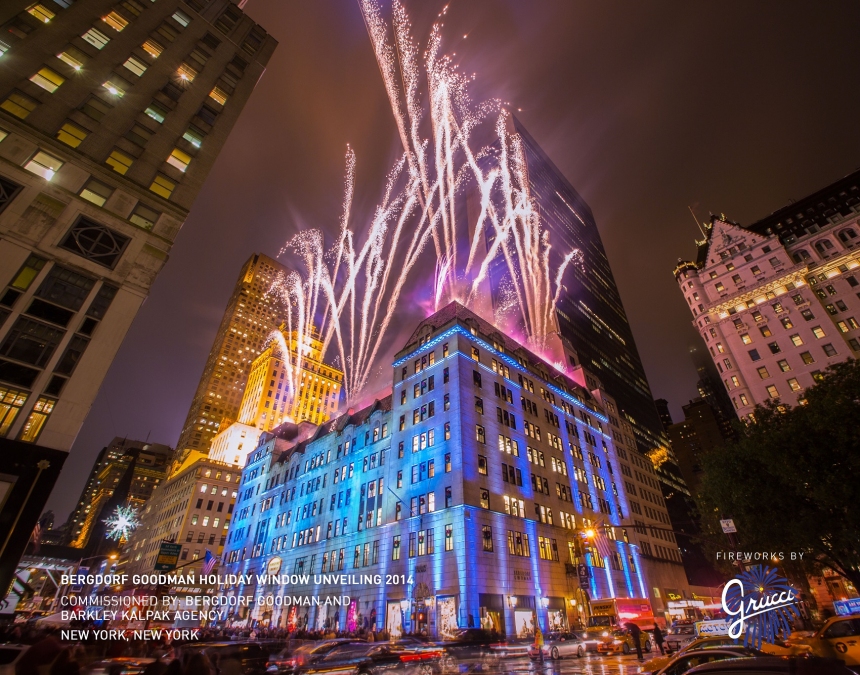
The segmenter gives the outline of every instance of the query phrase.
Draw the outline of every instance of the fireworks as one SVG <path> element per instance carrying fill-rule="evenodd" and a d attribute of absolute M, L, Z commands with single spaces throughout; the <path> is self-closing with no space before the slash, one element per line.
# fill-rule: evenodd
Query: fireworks
<path fill-rule="evenodd" d="M 292 238 L 285 247 L 300 259 L 304 270 L 280 276 L 272 288 L 286 309 L 287 335 L 303 336 L 318 332 L 326 355 L 336 359 L 345 373 L 344 385 L 347 401 L 356 400 L 369 380 L 376 359 L 411 271 L 430 240 L 437 259 L 431 287 L 434 311 L 454 300 L 479 313 L 487 314 L 490 269 L 494 261 L 503 267 L 505 278 L 493 319 L 507 332 L 521 332 L 531 348 L 555 362 L 560 358 L 550 339 L 557 331 L 555 309 L 566 268 L 579 257 L 577 250 L 560 254 L 558 268 L 551 270 L 549 237 L 530 192 L 524 151 L 520 135 L 511 132 L 510 116 L 497 100 L 474 104 L 467 93 L 470 81 L 442 51 L 441 21 L 432 27 L 423 56 L 419 52 L 405 8 L 399 0 L 394 0 L 390 26 L 376 0 L 359 0 L 403 147 L 403 154 L 388 175 L 383 197 L 369 222 L 360 228 L 353 222 L 352 205 L 356 166 L 354 151 L 347 150 L 343 209 L 336 244 L 327 251 L 321 230 L 307 230 Z M 303 357 L 302 349 L 291 350 L 279 332 L 272 335 L 288 367 L 288 389 L 297 394 Z M 495 130 L 494 139 L 489 145 L 474 147 L 471 135 L 485 122 Z M 472 224 L 467 218 L 466 195 L 476 196 L 477 213 Z"/>
<path fill-rule="evenodd" d="M 126 506 L 117 506 L 113 514 L 103 520 L 107 527 L 106 538 L 118 541 L 128 540 L 132 532 L 138 527 L 139 523 L 136 509 Z"/>

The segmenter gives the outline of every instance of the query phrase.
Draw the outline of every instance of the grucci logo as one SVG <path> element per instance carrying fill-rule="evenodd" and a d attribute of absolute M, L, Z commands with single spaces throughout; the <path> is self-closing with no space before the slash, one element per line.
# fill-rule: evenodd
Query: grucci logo
<path fill-rule="evenodd" d="M 729 617 L 729 636 L 736 639 L 744 635 L 744 645 L 760 648 L 763 642 L 773 643 L 780 631 L 787 635 L 791 630 L 792 620 L 798 616 L 796 591 L 784 577 L 780 576 L 775 568 L 757 565 L 728 582 L 722 592 L 722 609 Z"/>

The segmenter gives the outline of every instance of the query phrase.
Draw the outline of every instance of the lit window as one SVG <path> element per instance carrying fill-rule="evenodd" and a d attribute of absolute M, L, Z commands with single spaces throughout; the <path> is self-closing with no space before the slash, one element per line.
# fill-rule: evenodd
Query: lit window
<path fill-rule="evenodd" d="M 810 352 L 804 352 L 800 355 L 804 363 L 808 365 L 814 363 L 814 359 L 811 354 Z"/>
<path fill-rule="evenodd" d="M 824 337 L 825 337 L 825 333 L 823 329 L 819 326 L 817 326 L 812 329 L 813 334 L 816 338 L 820 339 Z"/>
<path fill-rule="evenodd" d="M 761 379 L 765 379 L 769 377 L 769 374 L 766 367 L 758 367 L 757 371 Z"/>
<path fill-rule="evenodd" d="M 135 56 L 131 56 L 124 62 L 123 66 L 130 71 L 136 75 L 139 76 L 143 75 L 147 68 L 147 65 Z"/>
<path fill-rule="evenodd" d="M 109 37 L 97 29 L 93 27 L 81 36 L 84 40 L 92 45 L 99 50 L 103 49 L 111 39 Z"/>
<path fill-rule="evenodd" d="M 79 194 L 84 199 L 100 207 L 104 205 L 113 192 L 114 189 L 94 179 L 90 179 L 86 184 Z"/>
<path fill-rule="evenodd" d="M 209 93 L 209 97 L 222 106 L 225 105 L 228 97 L 227 93 L 219 87 L 215 86 L 211 92 Z"/>
<path fill-rule="evenodd" d="M 166 161 L 171 165 L 183 172 L 185 172 L 191 160 L 191 156 L 175 147 L 171 154 Z"/>
<path fill-rule="evenodd" d="M 742 340 L 743 344 L 750 344 L 752 341 L 752 339 L 748 333 L 745 333 L 740 336 Z"/>
<path fill-rule="evenodd" d="M 787 372 L 791 370 L 790 366 L 787 361 L 788 360 L 779 360 L 777 364 L 778 366 L 782 372 Z"/>
<path fill-rule="evenodd" d="M 45 7 L 44 5 L 37 3 L 28 8 L 27 12 L 43 23 L 47 23 L 55 17 L 55 13 Z"/>
<path fill-rule="evenodd" d="M 801 388 L 797 379 L 796 378 L 792 378 L 787 381 L 792 391 L 799 391 Z"/>
<path fill-rule="evenodd" d="M 130 23 L 116 11 L 112 11 L 101 19 L 105 22 L 105 23 L 118 32 L 120 32 Z"/>
<path fill-rule="evenodd" d="M 31 76 L 30 80 L 52 94 L 66 79 L 48 67 L 44 67 L 32 76 Z"/>
<path fill-rule="evenodd" d="M 114 171 L 123 175 L 128 171 L 133 162 L 133 158 L 127 155 L 119 150 L 115 149 L 110 155 L 106 161 L 106 164 L 112 167 Z"/>
<path fill-rule="evenodd" d="M 144 112 L 150 117 L 159 123 L 163 123 L 169 111 L 164 107 L 155 101 L 153 101 L 146 109 Z"/>
<path fill-rule="evenodd" d="M 770 385 L 766 388 L 768 394 L 770 398 L 774 399 L 779 397 L 778 391 L 775 385 Z"/>
<path fill-rule="evenodd" d="M 148 39 L 142 44 L 142 49 L 148 53 L 154 58 L 158 58 L 163 51 L 164 47 L 159 43 L 152 39 Z"/>
<path fill-rule="evenodd" d="M 177 77 L 183 82 L 189 83 L 193 81 L 197 75 L 197 70 L 192 67 L 186 63 L 182 63 L 177 71 Z"/>
<path fill-rule="evenodd" d="M 183 27 L 187 27 L 191 21 L 191 18 L 186 14 L 180 10 L 178 10 L 171 16 Z"/>
<path fill-rule="evenodd" d="M 82 51 L 70 45 L 57 55 L 57 57 L 75 70 L 79 70 L 83 67 L 87 60 L 87 56 Z"/>
<path fill-rule="evenodd" d="M 205 133 L 194 125 L 190 125 L 189 127 L 183 135 L 183 138 L 197 148 L 200 148 L 205 137 Z"/>
<path fill-rule="evenodd" d="M 159 174 L 155 178 L 149 189 L 156 194 L 168 200 L 176 186 L 176 183 L 164 176 Z"/>
<path fill-rule="evenodd" d="M 122 97 L 130 87 L 130 83 L 119 76 L 115 74 L 111 74 L 107 81 L 103 83 L 104 88 L 111 94 L 115 96 Z"/>
<path fill-rule="evenodd" d="M 53 177 L 58 169 L 63 165 L 63 161 L 40 150 L 25 166 L 24 168 L 50 181 Z"/>
<path fill-rule="evenodd" d="M 19 440 L 27 442 L 35 442 L 42 430 L 55 405 L 55 400 L 44 397 L 39 397 L 19 436 Z"/>
<path fill-rule="evenodd" d="M 131 222 L 145 229 L 150 230 L 153 228 L 159 217 L 160 213 L 153 210 L 140 203 L 136 207 L 129 218 Z"/>
<path fill-rule="evenodd" d="M 28 397 L 28 393 L 24 391 L 19 391 L 0 385 L 0 437 L 5 437 Z"/>
<path fill-rule="evenodd" d="M 790 336 L 790 338 L 794 346 L 801 346 L 803 343 L 803 341 L 799 334 L 795 334 L 795 335 Z"/>
<path fill-rule="evenodd" d="M 25 119 L 35 108 L 38 104 L 37 101 L 17 91 L 13 91 L 0 105 L 0 107 L 15 116 L 21 119 Z"/>
<path fill-rule="evenodd" d="M 56 138 L 67 145 L 74 148 L 79 146 L 82 141 L 86 138 L 89 132 L 82 128 L 70 122 L 65 122 L 57 133 Z"/>
<path fill-rule="evenodd" d="M 733 376 L 730 378 L 733 386 L 735 387 L 739 387 L 741 385 L 737 376 Z"/>

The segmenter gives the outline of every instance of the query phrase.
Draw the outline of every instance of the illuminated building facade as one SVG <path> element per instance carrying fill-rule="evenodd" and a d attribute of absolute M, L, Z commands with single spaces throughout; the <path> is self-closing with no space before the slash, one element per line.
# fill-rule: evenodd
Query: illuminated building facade
<path fill-rule="evenodd" d="M 815 193 L 782 208 L 750 226 L 742 226 L 723 217 L 713 217 L 698 248 L 696 261 L 679 262 L 674 274 L 693 316 L 693 323 L 704 340 L 739 418 L 749 417 L 755 405 L 778 399 L 794 405 L 829 365 L 860 355 L 860 274 L 860 170 Z"/>
<path fill-rule="evenodd" d="M 344 373 L 322 362 L 322 343 L 316 334 L 303 337 L 301 367 L 295 378 L 299 386 L 297 395 L 290 394 L 291 369 L 297 368 L 298 332 L 286 333 L 283 324 L 280 329 L 284 337 L 284 342 L 290 353 L 290 364 L 284 362 L 279 345 L 273 342 L 257 359 L 252 365 L 239 413 L 239 423 L 252 425 L 263 431 L 269 431 L 286 420 L 298 422 L 306 421 L 319 425 L 328 420 L 337 409 Z"/>
<path fill-rule="evenodd" d="M 106 2 L 95 0 L 9 0 L 0 4 L 0 303 L 0 471 L 4 495 L 0 522 L 18 524 L 0 553 L 0 587 L 5 588 L 70 449 L 122 340 L 169 254 L 175 237 L 277 43 L 229 0 L 178 0 Z"/>
<path fill-rule="evenodd" d="M 628 485 L 649 486 L 656 522 L 669 523 L 650 462 L 615 445 L 607 411 L 591 393 L 455 302 L 421 322 L 393 364 L 393 393 L 359 411 L 351 411 L 320 426 L 309 439 L 290 441 L 280 427 L 264 434 L 245 465 L 220 571 L 224 574 L 308 574 L 308 584 L 233 586 L 225 594 L 350 596 L 350 606 L 306 607 L 259 606 L 235 613 L 230 620 L 346 629 L 373 625 L 393 632 L 422 630 L 444 636 L 457 627 L 484 626 L 512 635 L 530 633 L 536 619 L 543 629 L 576 624 L 587 617 L 589 599 L 651 596 L 643 563 L 657 554 L 649 532 L 632 516 Z M 407 582 L 345 584 L 313 574 L 396 575 Z M 660 536 L 667 560 L 679 561 L 677 546 L 671 536 Z M 591 528 L 600 534 L 601 546 L 582 535 Z M 585 564 L 588 575 L 580 589 L 578 565 Z"/>
<path fill-rule="evenodd" d="M 252 363 L 262 354 L 267 337 L 281 324 L 276 301 L 266 294 L 279 274 L 287 271 L 279 262 L 262 254 L 254 254 L 244 265 L 227 305 L 177 444 L 177 457 L 183 461 L 189 452 L 195 451 L 204 455 L 208 454 L 213 438 L 222 430 L 237 420 Z"/>
<path fill-rule="evenodd" d="M 240 473 L 237 467 L 217 462 L 205 457 L 190 457 L 159 485 L 139 514 L 141 524 L 134 532 L 124 550 L 120 563 L 129 574 L 147 574 L 152 573 L 162 540 L 183 544 L 179 565 L 203 559 L 207 549 L 217 556 L 222 551 L 235 501 Z M 200 569 L 190 564 L 186 569 L 200 573 Z"/>
<path fill-rule="evenodd" d="M 66 541 L 71 547 L 86 548 L 95 524 L 109 514 L 103 513 L 103 507 L 113 495 L 115 486 L 121 482 L 127 471 L 132 472 L 126 495 L 127 505 L 138 509 L 150 499 L 154 490 L 165 478 L 172 455 L 172 449 L 165 445 L 136 441 L 117 437 L 99 453 L 76 508 L 70 516 L 66 529 Z"/>

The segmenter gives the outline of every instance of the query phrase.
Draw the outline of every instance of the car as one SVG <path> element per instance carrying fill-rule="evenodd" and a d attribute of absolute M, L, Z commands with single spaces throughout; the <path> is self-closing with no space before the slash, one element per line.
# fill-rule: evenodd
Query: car
<path fill-rule="evenodd" d="M 826 658 L 835 658 L 840 660 L 853 670 L 860 672 L 860 614 L 844 616 L 835 616 L 827 620 L 821 628 L 809 637 L 799 637 L 792 641 L 793 644 L 806 646 L 815 655 Z"/>
<path fill-rule="evenodd" d="M 358 643 L 368 644 L 361 640 L 346 638 L 328 639 L 322 641 L 303 644 L 295 649 L 283 659 L 270 660 L 267 666 L 267 673 L 271 675 L 278 673 L 289 675 L 296 672 L 298 668 L 314 663 L 324 657 L 331 651 L 339 646 Z"/>
<path fill-rule="evenodd" d="M 528 651 L 528 656 L 533 660 L 540 658 L 556 660 L 561 658 L 570 657 L 582 658 L 586 652 L 586 647 L 583 641 L 578 635 L 568 632 L 554 632 L 546 634 L 543 645 L 540 649 L 535 643 L 530 645 Z"/>
<path fill-rule="evenodd" d="M 675 623 L 667 629 L 664 635 L 664 646 L 670 652 L 677 652 L 691 642 L 697 639 L 697 635 L 695 623 Z"/>
<path fill-rule="evenodd" d="M 743 646 L 743 635 L 738 641 L 726 635 L 713 636 L 700 637 L 688 643 L 674 654 L 678 656 L 692 650 L 709 649 L 723 647 Z M 671 654 L 657 656 L 643 663 L 643 674 L 655 673 L 668 664 L 672 658 Z M 783 647 L 767 643 L 763 643 L 760 651 L 773 655 L 789 655 L 802 652 L 809 648 Z"/>
<path fill-rule="evenodd" d="M 204 653 L 216 669 L 220 669 L 223 663 L 233 660 L 239 662 L 239 669 L 242 675 L 266 675 L 269 656 L 268 645 L 253 641 L 231 642 L 193 643 L 183 645 L 182 650 L 193 653 L 200 652 Z"/>
<path fill-rule="evenodd" d="M 489 666 L 498 664 L 504 654 L 508 644 L 498 632 L 476 628 L 467 628 L 456 631 L 451 639 L 438 643 L 443 650 L 442 660 L 446 669 L 453 668 L 461 662 L 473 661 Z"/>
<path fill-rule="evenodd" d="M 378 675 L 394 673 L 401 675 L 437 675 L 442 672 L 440 651 L 414 650 L 387 643 L 354 643 L 338 645 L 319 660 L 296 669 L 296 675 L 310 675 L 326 673 L 354 673 L 358 675 Z"/>
<path fill-rule="evenodd" d="M 750 658 L 741 658 L 704 664 L 686 671 L 685 675 L 773 675 L 777 674 L 794 675 L 852 675 L 852 671 L 845 666 L 840 660 L 804 655 L 806 656 L 765 656 Z"/>
<path fill-rule="evenodd" d="M 764 653 L 757 650 L 748 649 L 741 646 L 727 646 L 696 650 L 688 650 L 683 653 L 675 655 L 666 666 L 656 672 L 655 675 L 685 675 L 690 669 L 702 664 L 725 660 L 764 656 Z"/>
<path fill-rule="evenodd" d="M 81 669 L 82 675 L 139 675 L 145 670 L 148 665 L 156 660 L 155 658 L 123 657 L 118 657 L 93 662 Z"/>
<path fill-rule="evenodd" d="M 13 644 L 0 644 L 0 675 L 14 675 L 15 671 L 15 667 L 17 663 L 24 654 L 29 649 L 29 645 Z"/>
<path fill-rule="evenodd" d="M 596 649 L 598 653 L 604 654 L 621 652 L 625 655 L 637 650 L 632 636 L 628 631 L 615 629 L 617 630 L 607 631 L 608 635 L 604 634 L 598 643 Z M 639 638 L 641 647 L 644 652 L 650 653 L 652 649 L 651 641 L 648 635 L 645 631 L 641 631 Z"/>

